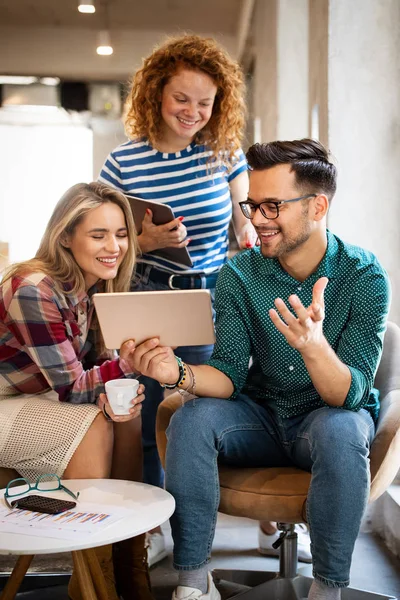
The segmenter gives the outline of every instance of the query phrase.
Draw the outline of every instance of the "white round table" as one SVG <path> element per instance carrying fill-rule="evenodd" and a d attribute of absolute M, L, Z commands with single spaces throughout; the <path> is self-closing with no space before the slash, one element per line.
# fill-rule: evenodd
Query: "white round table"
<path fill-rule="evenodd" d="M 0 532 L 0 554 L 14 554 L 21 555 L 0 597 L 1 600 L 13 600 L 35 554 L 41 554 L 71 551 L 84 600 L 108 600 L 104 579 L 95 554 L 92 549 L 98 546 L 102 546 L 133 537 L 146 532 L 166 521 L 174 512 L 175 502 L 172 496 L 162 489 L 147 484 L 120 480 L 102 479 L 86 479 L 84 480 L 64 480 L 63 484 L 74 492 L 80 492 L 78 503 L 83 502 L 97 503 L 108 507 L 111 514 L 117 508 L 129 509 L 129 514 L 100 532 L 73 539 L 59 539 L 13 533 Z M 71 499 L 69 495 L 62 491 L 50 492 L 51 496 L 63 499 Z M 0 492 L 2 504 L 5 490 L 3 488 Z M 31 493 L 39 494 L 36 490 Z"/>

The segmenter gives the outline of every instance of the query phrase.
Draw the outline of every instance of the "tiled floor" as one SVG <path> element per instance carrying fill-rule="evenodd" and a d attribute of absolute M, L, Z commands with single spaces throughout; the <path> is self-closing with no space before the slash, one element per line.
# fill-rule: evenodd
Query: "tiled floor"
<path fill-rule="evenodd" d="M 255 522 L 247 519 L 239 519 L 220 515 L 218 522 L 211 568 L 267 570 L 274 571 L 278 569 L 278 559 L 261 557 L 256 551 L 257 537 L 257 526 Z M 351 585 L 355 587 L 386 595 L 391 595 L 400 599 L 400 560 L 388 553 L 378 539 L 367 533 L 361 533 L 357 542 L 354 554 L 351 576 Z M 169 600 L 172 590 L 176 584 L 176 575 L 171 566 L 171 556 L 150 571 L 156 600 Z M 16 597 L 20 600 L 68 600 L 66 585 L 39 591 L 22 593 Z M 58 567 L 68 570 L 70 562 L 68 557 L 60 555 Z M 165 530 L 169 548 L 173 546 L 167 526 Z M 4 570 L 6 565 L 4 557 L 0 557 L 0 570 Z M 225 599 L 232 591 L 229 587 L 222 590 Z M 299 564 L 302 568 L 310 573 L 310 566 Z M 44 557 L 39 561 L 43 564 Z M 38 568 L 42 570 L 39 563 Z"/>

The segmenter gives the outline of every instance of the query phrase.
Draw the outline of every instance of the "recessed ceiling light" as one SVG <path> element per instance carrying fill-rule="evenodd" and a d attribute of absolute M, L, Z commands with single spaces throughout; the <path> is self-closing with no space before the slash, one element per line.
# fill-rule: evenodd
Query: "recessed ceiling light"
<path fill-rule="evenodd" d="M 97 38 L 97 47 L 96 52 L 100 55 L 109 55 L 113 54 L 113 48 L 111 45 L 110 36 L 108 30 L 98 32 Z"/>
<path fill-rule="evenodd" d="M 21 85 L 28 85 L 34 83 L 38 81 L 37 77 L 33 76 L 16 76 L 0 75 L 0 84 Z"/>
<path fill-rule="evenodd" d="M 41 84 L 49 86 L 56 86 L 60 83 L 60 79 L 57 77 L 41 77 L 39 81 Z"/>
<path fill-rule="evenodd" d="M 78 9 L 78 11 L 82 13 L 94 13 L 96 9 L 95 10 L 94 0 L 84 0 L 79 4 Z"/>

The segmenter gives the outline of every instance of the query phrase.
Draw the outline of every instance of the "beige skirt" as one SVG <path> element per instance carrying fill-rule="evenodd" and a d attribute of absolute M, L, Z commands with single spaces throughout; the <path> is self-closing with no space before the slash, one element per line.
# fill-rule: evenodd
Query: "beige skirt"
<path fill-rule="evenodd" d="M 71 458 L 100 410 L 96 405 L 88 404 L 77 405 L 59 402 L 57 394 L 53 391 L 38 395 L 22 395 L 4 398 L 0 394 L 0 467 L 13 468 L 22 476 L 33 482 L 40 474 L 53 473 L 62 476 Z"/>

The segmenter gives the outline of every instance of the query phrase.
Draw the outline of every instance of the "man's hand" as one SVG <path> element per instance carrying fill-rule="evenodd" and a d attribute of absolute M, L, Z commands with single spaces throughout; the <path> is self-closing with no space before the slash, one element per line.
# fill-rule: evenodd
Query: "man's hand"
<path fill-rule="evenodd" d="M 283 334 L 290 346 L 296 349 L 301 353 L 305 352 L 309 349 L 315 349 L 321 346 L 324 339 L 322 326 L 325 315 L 324 296 L 324 292 L 328 282 L 327 277 L 321 277 L 315 284 L 313 288 L 312 304 L 307 309 L 303 306 L 299 298 L 295 295 L 289 296 L 289 302 L 297 316 L 297 319 L 286 306 L 282 299 L 278 298 L 274 302 L 282 318 L 282 320 L 275 309 L 270 309 L 269 314 L 271 319 L 278 330 Z"/>
<path fill-rule="evenodd" d="M 135 347 L 134 341 L 130 340 L 121 346 L 121 356 L 128 361 L 132 371 L 141 373 L 141 374 L 155 379 L 161 383 L 171 384 L 176 383 L 179 377 L 179 368 L 172 348 L 161 346 L 158 338 L 152 338 Z"/>
<path fill-rule="evenodd" d="M 186 228 L 182 223 L 183 217 L 179 217 L 163 225 L 155 225 L 152 219 L 153 215 L 151 210 L 147 208 L 142 224 L 142 232 L 138 237 L 140 248 L 143 253 L 150 252 L 159 249 L 170 247 L 178 248 L 187 246 L 191 240 L 187 238 L 187 232 Z"/>

